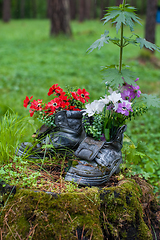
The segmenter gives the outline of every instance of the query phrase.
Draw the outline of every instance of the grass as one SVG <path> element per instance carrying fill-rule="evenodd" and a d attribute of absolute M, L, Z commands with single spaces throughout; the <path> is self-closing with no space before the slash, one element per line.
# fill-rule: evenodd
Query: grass
<path fill-rule="evenodd" d="M 0 124 L 0 162 L 2 165 L 10 162 L 10 159 L 13 159 L 14 154 L 15 156 L 15 151 L 18 146 L 27 133 L 28 129 L 27 130 L 28 124 L 32 130 L 33 132 L 32 121 L 27 117 L 21 117 L 19 116 L 15 113 L 7 111 L 1 119 Z"/>
<path fill-rule="evenodd" d="M 103 47 L 100 51 L 96 50 L 90 54 L 86 54 L 86 51 L 93 42 L 104 32 L 105 28 L 109 29 L 113 37 L 115 35 L 114 30 L 111 26 L 105 26 L 99 21 L 89 21 L 82 23 L 72 22 L 72 30 L 73 34 L 72 38 L 61 36 L 54 38 L 49 37 L 49 20 L 20 20 L 18 21 L 12 21 L 8 24 L 0 23 L 1 32 L 0 37 L 0 84 L 1 94 L 0 98 L 1 102 L 0 111 L 2 115 L 6 110 L 9 107 L 21 115 L 28 113 L 23 109 L 22 102 L 26 95 L 32 95 L 36 98 L 47 100 L 47 92 L 50 86 L 55 83 L 59 83 L 63 88 L 67 85 L 73 86 L 84 87 L 90 92 L 91 100 L 99 97 L 104 94 L 104 84 L 103 84 L 100 70 L 103 65 L 118 63 L 119 52 L 117 52 L 117 48 L 113 45 Z M 128 46 L 124 55 L 124 63 L 130 65 L 133 71 L 137 73 L 137 77 L 140 77 L 140 84 L 143 91 L 149 93 L 153 92 L 159 94 L 158 88 L 159 84 L 160 69 L 155 69 L 149 64 L 146 66 L 141 66 L 138 61 L 134 60 L 140 53 L 140 49 L 133 46 Z M 157 45 L 160 45 L 160 27 L 158 24 L 157 29 Z M 136 26 L 136 33 L 143 36 L 143 28 L 140 26 Z M 129 34 L 127 27 L 125 35 Z M 160 52 L 155 55 L 160 58 Z"/>
<path fill-rule="evenodd" d="M 104 26 L 99 20 L 87 21 L 80 23 L 74 20 L 71 24 L 73 34 L 71 38 L 66 37 L 62 35 L 52 39 L 49 35 L 50 24 L 48 20 L 13 20 L 7 24 L 0 22 L 0 93 L 0 116 L 4 116 L 8 109 L 12 109 L 17 115 L 22 117 L 29 116 L 28 111 L 23 106 L 23 101 L 26 95 L 30 97 L 33 95 L 35 99 L 43 99 L 47 101 L 51 98 L 47 96 L 48 88 L 57 82 L 63 88 L 67 85 L 76 87 L 86 88 L 90 93 L 91 100 L 97 99 L 104 94 L 104 84 L 100 73 L 101 66 L 118 63 L 119 53 L 114 45 L 107 45 L 99 51 L 95 50 L 90 54 L 86 54 L 86 51 L 95 40 L 103 34 L 105 29 L 109 30 L 111 36 L 115 37 L 115 29 L 108 25 Z M 158 165 L 160 165 L 159 148 L 159 136 L 157 132 L 160 127 L 159 119 L 160 115 L 159 110 L 152 109 L 148 113 L 132 122 L 128 124 L 127 134 L 132 137 L 135 143 L 141 140 L 145 141 L 151 156 L 154 157 Z M 142 92 L 147 93 L 152 93 L 160 96 L 159 86 L 160 82 L 160 69 L 155 67 L 149 62 L 144 65 L 140 64 L 137 58 L 141 53 L 140 49 L 134 46 L 128 46 L 124 53 L 124 63 L 130 66 L 140 79 L 139 82 Z M 29 139 L 32 133 L 41 124 L 30 118 L 30 124 L 26 128 L 26 132 L 19 135 L 18 141 Z M 8 138 L 6 146 L 6 156 L 0 156 L 2 163 L 4 158 L 8 158 L 13 154 L 17 141 L 11 143 Z M 135 32 L 142 37 L 144 36 L 144 21 L 141 22 L 143 26 L 135 25 Z M 6 143 L 3 136 L 5 136 L 5 121 L 2 117 L 1 131 L 1 145 Z M 160 47 L 160 25 L 157 25 L 156 36 L 156 44 Z M 156 167 L 154 182 L 160 174 L 160 169 Z M 130 33 L 126 27 L 123 35 L 128 36 Z M 155 56 L 160 59 L 160 53 L 156 52 Z M 7 146 L 11 147 L 8 151 Z M 21 128 L 18 129 L 21 133 Z"/>

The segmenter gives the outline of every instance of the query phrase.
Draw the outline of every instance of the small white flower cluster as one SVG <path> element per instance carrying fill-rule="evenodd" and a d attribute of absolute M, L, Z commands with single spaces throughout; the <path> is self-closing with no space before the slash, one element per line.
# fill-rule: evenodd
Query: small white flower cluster
<path fill-rule="evenodd" d="M 85 105 L 86 109 L 83 110 L 83 115 L 89 114 L 88 115 L 89 117 L 93 116 L 96 112 L 98 114 L 102 112 L 105 106 L 109 106 L 108 107 L 107 109 L 111 109 L 115 111 L 120 112 L 118 111 L 119 105 L 119 103 L 124 104 L 124 108 L 126 105 L 128 109 L 131 109 L 131 105 L 132 103 L 127 100 L 123 100 L 121 96 L 121 93 L 117 93 L 117 91 L 112 91 L 111 87 L 109 90 L 110 95 L 105 95 L 104 98 L 99 99 L 101 100 L 95 100 L 91 103 Z"/>

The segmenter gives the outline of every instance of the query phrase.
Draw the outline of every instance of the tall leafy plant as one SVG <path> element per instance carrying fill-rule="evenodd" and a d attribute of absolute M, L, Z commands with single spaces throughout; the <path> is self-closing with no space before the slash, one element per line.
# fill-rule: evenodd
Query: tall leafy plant
<path fill-rule="evenodd" d="M 104 80 L 109 86 L 113 88 L 117 88 L 125 83 L 131 84 L 134 86 L 136 85 L 135 81 L 134 81 L 136 77 L 134 73 L 123 63 L 123 56 L 124 48 L 131 44 L 135 46 L 139 46 L 141 48 L 145 47 L 151 50 L 156 50 L 160 52 L 160 48 L 136 34 L 132 32 L 134 32 L 134 24 L 137 23 L 141 25 L 139 17 L 135 14 L 136 9 L 125 2 L 127 0 L 123 0 L 123 3 L 118 6 L 110 7 L 108 8 L 107 12 L 102 20 L 104 25 L 110 21 L 115 26 L 117 35 L 120 30 L 120 37 L 111 37 L 108 30 L 105 30 L 104 34 L 97 40 L 88 48 L 87 52 L 92 52 L 95 48 L 101 49 L 105 44 L 109 44 L 111 43 L 119 47 L 119 63 L 115 65 L 108 65 L 103 68 L 103 74 Z M 148 107 L 152 106 L 159 107 L 160 100 L 154 96 L 145 94 L 142 94 L 143 100 L 147 105 Z M 131 36 L 124 36 L 124 25 L 130 28 Z"/>
<path fill-rule="evenodd" d="M 145 40 L 145 39 L 134 33 L 134 24 L 136 23 L 140 24 L 140 18 L 135 14 L 136 9 L 128 4 L 123 0 L 123 3 L 118 6 L 108 8 L 107 12 L 102 20 L 104 25 L 109 22 L 110 22 L 115 26 L 117 35 L 115 37 L 111 37 L 108 30 L 105 30 L 104 34 L 97 40 L 88 48 L 87 52 L 91 53 L 94 49 L 98 48 L 98 50 L 106 44 L 110 44 L 111 43 L 115 45 L 119 48 L 119 60 L 118 64 L 108 65 L 102 69 L 104 81 L 108 87 L 114 89 L 117 94 L 119 90 L 124 88 L 128 85 L 137 91 L 139 90 L 136 86 L 137 77 L 123 62 L 123 57 L 124 49 L 130 44 L 141 48 L 145 47 L 151 50 L 156 50 L 160 52 L 160 48 L 154 44 Z M 148 151 L 145 147 L 145 143 L 139 142 L 136 146 L 129 137 L 125 137 L 123 152 L 124 154 L 125 163 L 123 167 L 132 169 L 127 173 L 130 175 L 138 174 L 142 176 L 147 179 L 150 178 L 153 186 L 154 184 L 156 191 L 160 185 L 156 181 L 158 177 L 157 173 L 159 173 L 157 162 L 152 158 L 148 155 Z M 142 107 L 145 103 L 146 109 L 153 107 L 160 108 L 160 99 L 155 96 L 141 93 L 141 95 L 143 101 L 139 101 Z M 129 27 L 131 34 L 130 36 L 124 36 L 124 26 Z M 138 107 L 133 113 L 133 118 L 139 112 L 141 115 L 144 111 L 141 112 L 141 106 L 138 111 Z M 132 107 L 135 103 L 131 99 Z M 155 183 L 153 183 L 153 172 L 154 176 Z M 153 171 L 153 165 L 155 169 Z M 120 34 L 118 34 L 120 30 Z M 113 116 L 112 119 L 113 122 Z"/>

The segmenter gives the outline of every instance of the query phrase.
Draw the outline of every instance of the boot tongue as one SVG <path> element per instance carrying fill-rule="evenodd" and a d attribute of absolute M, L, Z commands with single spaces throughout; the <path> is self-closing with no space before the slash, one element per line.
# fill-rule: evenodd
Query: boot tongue
<path fill-rule="evenodd" d="M 97 141 L 92 138 L 88 137 L 86 137 L 81 143 L 75 152 L 75 155 L 81 159 L 86 159 L 84 160 L 90 161 L 94 160 L 94 159 L 97 155 L 98 153 L 105 143 L 104 141 Z"/>

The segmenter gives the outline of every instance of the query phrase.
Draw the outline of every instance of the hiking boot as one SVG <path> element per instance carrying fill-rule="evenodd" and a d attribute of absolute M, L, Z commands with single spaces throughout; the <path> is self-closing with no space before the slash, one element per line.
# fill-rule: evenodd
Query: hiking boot
<path fill-rule="evenodd" d="M 25 142 L 20 145 L 16 152 L 16 155 L 20 156 L 24 156 L 28 152 L 30 156 L 30 158 L 42 158 L 43 155 L 44 157 L 44 146 L 47 145 L 47 151 L 49 151 L 52 155 L 53 149 L 60 150 L 76 150 L 79 145 L 81 142 L 85 137 L 85 132 L 82 125 L 82 118 L 83 116 L 81 111 L 72 111 L 62 110 L 64 111 L 60 111 L 55 114 L 55 123 L 56 127 L 48 127 L 44 124 L 39 130 L 38 129 L 35 136 L 38 141 L 38 144 L 34 146 L 33 144 Z M 48 147 L 48 145 L 51 145 L 51 148 Z"/>
<path fill-rule="evenodd" d="M 122 162 L 122 155 L 121 150 L 123 142 L 123 133 L 126 129 L 126 124 L 118 129 L 117 133 L 115 137 L 111 142 L 95 141 L 93 138 L 87 137 L 82 141 L 75 153 L 76 156 L 81 159 L 76 166 L 70 168 L 65 177 L 65 181 L 73 181 L 79 183 L 79 185 L 97 186 L 106 183 L 114 173 L 118 173 L 120 170 L 119 166 Z"/>

